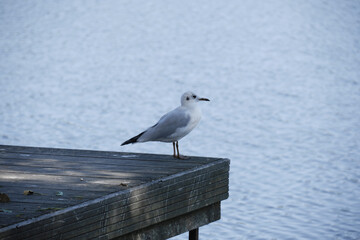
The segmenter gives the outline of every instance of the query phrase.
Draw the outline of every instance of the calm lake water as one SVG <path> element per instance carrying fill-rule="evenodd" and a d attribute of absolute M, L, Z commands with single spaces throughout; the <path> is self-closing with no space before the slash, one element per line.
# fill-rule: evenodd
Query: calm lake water
<path fill-rule="evenodd" d="M 222 203 L 222 220 L 199 229 L 201 239 L 360 239 L 360 2 L 355 0 L 333 1 L 255 1 L 251 0 L 233 1 L 92 1 L 1 1 L 0 3 L 0 143 L 4 144 L 172 154 L 172 144 L 148 143 L 120 147 L 120 143 L 152 125 L 166 112 L 178 106 L 182 92 L 192 90 L 200 96 L 210 98 L 211 102 L 202 103 L 203 118 L 198 127 L 179 143 L 182 154 L 231 158 L 230 198 Z M 186 233 L 173 239 L 188 239 Z"/>

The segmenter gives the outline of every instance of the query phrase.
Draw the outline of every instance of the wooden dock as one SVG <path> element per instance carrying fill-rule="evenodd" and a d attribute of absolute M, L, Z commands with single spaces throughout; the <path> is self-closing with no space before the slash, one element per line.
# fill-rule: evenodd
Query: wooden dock
<path fill-rule="evenodd" d="M 179 160 L 167 155 L 162 155 L 65 149 L 41 148 L 0 145 L 0 240 L 21 239 L 142 239 L 150 240 L 165 239 L 189 231 L 189 239 L 197 239 L 199 227 L 220 219 L 220 202 L 228 198 L 229 172 L 229 159 L 193 157 L 187 160 Z"/>

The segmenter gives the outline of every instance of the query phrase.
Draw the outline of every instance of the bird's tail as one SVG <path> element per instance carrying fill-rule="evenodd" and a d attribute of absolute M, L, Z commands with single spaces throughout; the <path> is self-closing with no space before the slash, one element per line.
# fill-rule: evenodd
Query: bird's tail
<path fill-rule="evenodd" d="M 132 143 L 136 143 L 139 137 L 141 137 L 144 133 L 145 131 L 136 136 L 122 143 L 121 146 L 126 145 Z"/>

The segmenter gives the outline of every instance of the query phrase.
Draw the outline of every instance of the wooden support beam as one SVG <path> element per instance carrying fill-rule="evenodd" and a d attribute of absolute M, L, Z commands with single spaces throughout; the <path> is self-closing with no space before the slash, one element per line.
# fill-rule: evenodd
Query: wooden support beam
<path fill-rule="evenodd" d="M 199 240 L 199 228 L 195 228 L 197 229 L 194 229 L 190 231 L 189 232 L 189 240 Z"/>

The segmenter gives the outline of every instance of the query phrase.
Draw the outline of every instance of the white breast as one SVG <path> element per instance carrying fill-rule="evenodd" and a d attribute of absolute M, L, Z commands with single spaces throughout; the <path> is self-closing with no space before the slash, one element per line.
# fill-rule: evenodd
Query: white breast
<path fill-rule="evenodd" d="M 189 108 L 188 111 L 190 116 L 190 120 L 187 126 L 178 129 L 172 136 L 174 138 L 178 140 L 179 140 L 185 136 L 189 133 L 196 127 L 199 122 L 201 118 L 201 110 L 199 107 Z"/>

